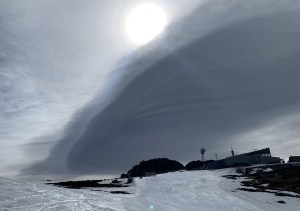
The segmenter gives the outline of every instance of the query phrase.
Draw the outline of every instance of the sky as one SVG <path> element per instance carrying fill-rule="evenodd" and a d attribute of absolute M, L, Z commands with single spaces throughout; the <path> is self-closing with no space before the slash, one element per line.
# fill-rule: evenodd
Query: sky
<path fill-rule="evenodd" d="M 166 157 L 184 162 L 200 159 L 201 147 L 207 148 L 206 158 L 211 160 L 217 152 L 219 158 L 230 156 L 231 145 L 238 154 L 270 146 L 274 156 L 285 158 L 300 152 L 300 115 L 299 110 L 300 90 L 300 24 L 300 2 L 296 0 L 255 0 L 251 1 L 233 0 L 196 0 L 182 1 L 178 0 L 130 1 L 119 0 L 101 1 L 93 0 L 83 1 L 75 0 L 51 1 L 25 0 L 0 0 L 0 145 L 0 176 L 26 176 L 39 175 L 43 176 L 116 175 L 127 171 L 142 160 L 158 157 Z M 125 34 L 124 21 L 130 9 L 144 2 L 151 2 L 164 8 L 170 20 L 163 34 L 146 46 L 134 46 Z"/>

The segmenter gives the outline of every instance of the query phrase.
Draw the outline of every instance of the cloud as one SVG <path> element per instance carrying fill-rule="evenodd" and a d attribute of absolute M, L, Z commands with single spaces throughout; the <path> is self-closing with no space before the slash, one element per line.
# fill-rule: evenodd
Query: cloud
<path fill-rule="evenodd" d="M 67 134 L 53 150 L 46 161 L 29 168 L 26 172 L 36 172 L 57 173 L 62 169 L 76 174 L 97 173 L 118 173 L 129 169 L 132 165 L 141 160 L 156 157 L 167 157 L 184 161 L 199 158 L 200 147 L 206 147 L 212 154 L 219 152 L 225 156 L 233 142 L 241 150 L 249 151 L 253 144 L 258 147 L 266 144 L 260 144 L 272 133 L 278 129 L 277 121 L 299 112 L 299 66 L 300 48 L 299 44 L 300 30 L 298 22 L 300 15 L 297 3 L 291 8 L 291 2 L 273 1 L 270 7 L 270 1 L 256 1 L 247 4 L 243 1 L 233 1 L 231 5 L 226 5 L 224 1 L 216 1 L 201 7 L 178 25 L 170 28 L 166 38 L 160 42 L 159 58 L 155 49 L 128 65 L 129 71 L 135 71 L 131 77 L 126 76 L 116 89 L 120 91 L 115 93 L 114 99 L 107 107 L 96 115 L 98 109 L 96 101 L 85 109 L 70 126 Z M 278 145 L 281 140 L 275 139 L 267 142 L 268 146 L 275 149 L 278 156 L 287 156 L 290 145 L 298 140 L 290 138 L 282 148 L 285 152 L 280 152 Z M 196 21 L 208 7 L 211 13 L 207 13 L 208 28 L 203 27 Z M 295 130 L 297 119 L 284 124 L 283 130 L 288 134 Z M 173 45 L 178 37 L 183 37 L 185 45 Z M 261 128 L 269 128 L 273 129 L 260 132 Z M 197 39 L 196 27 L 200 27 Z M 207 31 L 201 33 L 201 27 Z M 214 13 L 219 14 L 210 19 Z M 193 35 L 189 37 L 190 29 Z"/>
<path fill-rule="evenodd" d="M 0 18 L 0 114 L 1 121 L 0 126 L 0 160 L 1 173 L 6 173 L 12 170 L 17 171 L 37 161 L 31 157 L 46 158 L 51 147 L 41 152 L 35 151 L 40 156 L 32 156 L 23 150 L 23 145 L 41 143 L 52 141 L 52 145 L 58 140 L 62 138 L 64 128 L 71 120 L 76 112 L 103 90 L 108 76 L 115 63 L 121 56 L 126 47 L 112 42 L 113 36 L 111 36 L 114 27 L 108 27 L 101 17 L 111 17 L 114 23 L 114 18 L 102 6 L 104 2 L 107 7 L 112 7 L 111 2 L 95 1 L 84 2 L 67 0 L 58 2 L 48 1 L 27 0 L 26 2 L 14 1 L 1 1 Z M 106 47 L 110 43 L 111 48 Z"/>
<path fill-rule="evenodd" d="M 112 90 L 119 88 L 115 85 L 123 74 L 122 70 L 114 72 L 123 56 L 132 50 L 123 31 L 123 20 L 129 7 L 140 2 L 135 0 L 131 1 L 115 0 L 90 0 L 86 1 L 72 0 L 54 1 L 50 0 L 42 1 L 37 0 L 15 1 L 0 0 L 1 4 L 0 13 L 0 109 L 0 175 L 15 174 L 21 169 L 47 158 L 56 144 L 60 145 L 59 141 L 65 137 L 67 131 L 77 127 L 72 125 L 83 108 L 91 101 L 97 100 L 97 112 L 110 102 Z M 200 1 L 192 0 L 183 4 L 181 0 L 167 1 L 159 1 L 169 7 L 171 18 L 186 14 L 187 10 L 192 8 Z M 87 116 L 80 119 L 77 130 L 81 132 L 86 126 L 88 121 L 95 113 L 87 115 L 91 112 L 82 111 Z M 94 111 L 96 107 L 88 109 Z M 68 152 L 67 148 L 62 153 Z"/>

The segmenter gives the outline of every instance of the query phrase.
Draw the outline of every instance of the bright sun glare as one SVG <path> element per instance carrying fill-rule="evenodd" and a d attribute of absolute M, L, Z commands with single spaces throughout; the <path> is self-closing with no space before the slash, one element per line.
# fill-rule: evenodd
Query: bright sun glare
<path fill-rule="evenodd" d="M 166 14 L 162 8 L 156 5 L 152 4 L 145 4 L 137 7 L 132 10 L 127 17 L 126 26 L 127 33 L 131 41 L 139 45 L 143 45 L 148 43 L 151 41 L 161 33 L 162 33 L 167 24 L 167 18 Z"/>

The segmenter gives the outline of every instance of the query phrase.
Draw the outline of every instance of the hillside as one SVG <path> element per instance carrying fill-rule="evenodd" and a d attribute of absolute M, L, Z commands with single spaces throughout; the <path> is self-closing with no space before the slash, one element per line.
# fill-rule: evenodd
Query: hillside
<path fill-rule="evenodd" d="M 136 178 L 132 186 L 128 188 L 132 194 L 120 194 L 116 195 L 103 191 L 92 191 L 88 189 L 68 189 L 33 183 L 19 182 L 0 178 L 0 210 L 77 210 L 81 210 L 138 211 L 142 210 L 187 211 L 199 211 L 209 209 L 215 211 L 243 210 L 260 211 L 270 211 L 283 210 L 296 211 L 300 205 L 300 200 L 296 198 L 290 197 L 276 196 L 270 193 L 264 193 L 250 192 L 238 190 L 241 186 L 236 180 L 227 179 L 223 176 L 229 174 L 234 174 L 234 170 L 205 171 L 175 172 L 140 179 Z M 285 201 L 285 205 L 278 202 Z M 244 178 L 238 178 L 240 182 Z M 118 187 L 113 190 L 117 191 Z"/>
<path fill-rule="evenodd" d="M 132 177 L 142 177 L 147 175 L 147 173 L 153 174 L 168 173 L 166 172 L 176 171 L 184 169 L 184 166 L 180 163 L 178 161 L 172 160 L 165 158 L 156 158 L 158 159 L 153 159 L 145 161 L 140 162 L 139 164 L 134 166 L 131 170 L 128 171 L 127 175 L 129 175 Z"/>

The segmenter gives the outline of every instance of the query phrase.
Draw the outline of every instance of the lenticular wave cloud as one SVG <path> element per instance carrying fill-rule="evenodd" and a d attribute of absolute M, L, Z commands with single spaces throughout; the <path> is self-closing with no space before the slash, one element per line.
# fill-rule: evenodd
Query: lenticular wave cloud
<path fill-rule="evenodd" d="M 208 157 L 218 151 L 220 156 L 226 156 L 232 143 L 240 153 L 251 147 L 261 147 L 266 139 L 269 148 L 281 144 L 281 148 L 274 147 L 276 155 L 283 157 L 290 152 L 288 148 L 297 142 L 295 130 L 297 120 L 286 117 L 294 116 L 298 117 L 299 109 L 299 60 L 300 53 L 299 2 L 295 0 L 233 1 L 223 0 L 205 1 L 189 15 L 171 23 L 164 35 L 148 45 L 134 51 L 112 37 L 116 29 L 108 27 L 106 22 L 93 21 L 98 14 L 102 4 L 84 4 L 77 1 L 71 5 L 68 0 L 61 3 L 37 3 L 32 0 L 32 4 L 25 5 L 14 2 L 6 2 L 0 12 L 5 15 L 0 17 L 1 45 L 0 64 L 0 98 L 1 158 L 2 174 L 23 169 L 21 175 L 54 174 L 78 175 L 83 174 L 116 174 L 128 170 L 132 165 L 141 160 L 156 157 L 167 157 L 184 161 L 199 159 L 199 149 L 205 146 L 208 150 Z M 272 128 L 271 132 L 283 125 L 287 134 L 284 142 L 277 139 L 270 140 L 267 128 Z M 94 30 L 100 24 L 101 31 Z M 40 27 L 46 22 L 48 27 Z M 281 125 L 276 121 L 285 121 Z M 112 1 L 112 5 L 119 1 Z"/>

